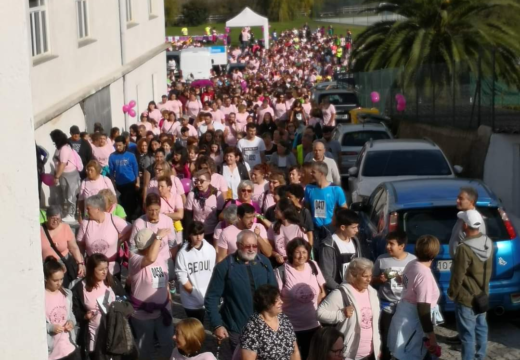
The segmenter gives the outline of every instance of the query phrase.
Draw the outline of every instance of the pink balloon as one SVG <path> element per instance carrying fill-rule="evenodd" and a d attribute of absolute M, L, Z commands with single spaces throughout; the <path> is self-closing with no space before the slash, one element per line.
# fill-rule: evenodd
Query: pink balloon
<path fill-rule="evenodd" d="M 136 115 L 136 114 L 135 110 L 131 109 L 128 111 L 128 113 L 131 117 L 135 117 Z"/>
<path fill-rule="evenodd" d="M 400 102 L 398 102 L 397 107 L 397 111 L 401 112 L 405 111 L 406 107 L 406 103 Z"/>
<path fill-rule="evenodd" d="M 44 173 L 43 172 L 40 176 L 42 181 L 45 185 L 50 186 L 48 187 L 54 186 L 54 176 L 50 174 Z"/>
<path fill-rule="evenodd" d="M 378 103 L 380 101 L 380 97 L 379 93 L 374 91 L 374 92 L 371 93 L 371 101 L 374 103 Z"/>
<path fill-rule="evenodd" d="M 136 106 L 136 102 L 133 100 L 131 101 L 130 101 L 128 105 L 131 107 L 129 108 L 132 108 Z"/>
<path fill-rule="evenodd" d="M 131 109 L 128 105 L 124 105 L 122 108 L 122 110 L 125 114 Z"/>
<path fill-rule="evenodd" d="M 401 100 L 404 99 L 404 96 L 401 94 L 399 93 L 395 95 L 395 98 L 397 102 L 403 101 Z"/>
<path fill-rule="evenodd" d="M 186 194 L 188 194 L 191 190 L 191 179 L 185 178 L 184 178 L 180 180 Z"/>

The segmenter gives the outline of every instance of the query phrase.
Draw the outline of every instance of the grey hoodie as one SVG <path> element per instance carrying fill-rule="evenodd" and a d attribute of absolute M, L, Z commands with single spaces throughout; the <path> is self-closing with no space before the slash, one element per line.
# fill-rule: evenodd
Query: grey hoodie
<path fill-rule="evenodd" d="M 483 262 L 490 258 L 492 250 L 492 242 L 486 235 L 480 234 L 476 237 L 467 238 L 463 243 L 469 247 L 482 262 Z"/>
<path fill-rule="evenodd" d="M 449 244 L 449 249 L 450 257 L 454 260 L 458 246 L 465 240 L 466 236 L 463 230 L 463 220 L 458 219 L 453 228 L 452 231 Z M 485 221 L 480 227 L 481 234 L 486 235 L 487 231 Z"/>

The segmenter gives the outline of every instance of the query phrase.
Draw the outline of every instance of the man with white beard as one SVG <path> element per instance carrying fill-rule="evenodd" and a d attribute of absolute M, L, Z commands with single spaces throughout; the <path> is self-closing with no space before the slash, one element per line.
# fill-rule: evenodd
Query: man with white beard
<path fill-rule="evenodd" d="M 239 335 L 253 313 L 253 294 L 258 287 L 265 284 L 278 285 L 270 262 L 264 255 L 258 253 L 258 242 L 257 235 L 251 230 L 242 230 L 237 237 L 237 251 L 229 255 L 215 267 L 205 298 L 205 306 L 212 330 L 219 341 L 229 338 L 231 348 L 233 352 L 239 341 Z M 224 300 L 219 312 L 220 298 Z"/>

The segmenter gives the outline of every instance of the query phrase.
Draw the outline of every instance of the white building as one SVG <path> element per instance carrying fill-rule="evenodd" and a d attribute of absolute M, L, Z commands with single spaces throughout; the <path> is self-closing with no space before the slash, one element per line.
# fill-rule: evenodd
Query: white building
<path fill-rule="evenodd" d="M 166 91 L 165 26 L 163 0 L 24 0 L 29 2 L 29 27 L 32 57 L 31 81 L 36 142 L 52 153 L 55 149 L 48 134 L 55 129 L 60 129 L 68 134 L 71 125 L 78 125 L 82 131 L 93 132 L 94 122 L 100 122 L 107 132 L 113 127 L 126 128 L 138 121 L 139 114 L 144 111 L 151 100 L 158 101 Z M 123 115 L 122 106 L 131 100 L 136 100 L 136 118 Z"/>

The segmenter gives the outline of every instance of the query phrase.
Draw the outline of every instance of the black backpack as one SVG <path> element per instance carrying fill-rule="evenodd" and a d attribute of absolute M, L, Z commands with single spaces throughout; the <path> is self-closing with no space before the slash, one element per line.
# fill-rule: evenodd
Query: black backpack
<path fill-rule="evenodd" d="M 136 348 L 130 325 L 128 319 L 134 312 L 133 306 L 129 302 L 123 301 L 113 301 L 110 305 L 108 309 L 106 326 L 107 330 L 106 345 L 106 352 L 113 355 L 127 355 L 133 353 Z"/>

